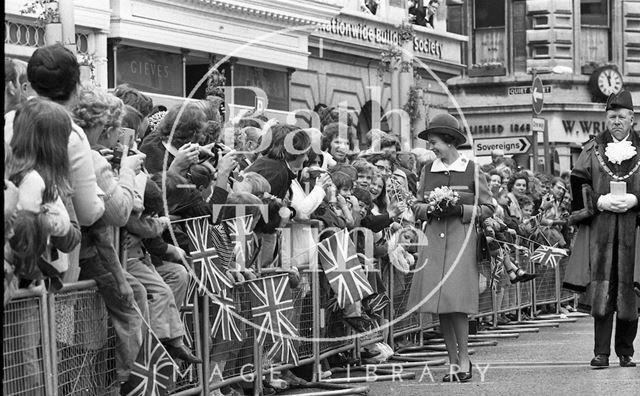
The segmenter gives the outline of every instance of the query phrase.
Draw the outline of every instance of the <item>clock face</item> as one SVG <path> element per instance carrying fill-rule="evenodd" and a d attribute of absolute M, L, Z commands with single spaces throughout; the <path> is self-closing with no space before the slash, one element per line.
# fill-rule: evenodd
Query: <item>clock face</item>
<path fill-rule="evenodd" d="M 614 93 L 618 93 L 622 89 L 623 85 L 622 77 L 617 70 L 608 68 L 603 70 L 598 76 L 597 83 L 598 88 L 604 95 L 608 96 Z"/>

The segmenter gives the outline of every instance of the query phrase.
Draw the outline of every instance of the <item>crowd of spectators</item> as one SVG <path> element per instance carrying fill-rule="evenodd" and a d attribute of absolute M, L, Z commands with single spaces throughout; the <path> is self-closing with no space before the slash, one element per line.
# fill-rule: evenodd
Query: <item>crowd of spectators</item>
<path fill-rule="evenodd" d="M 279 265 L 278 230 L 289 222 L 316 220 L 325 229 L 369 229 L 374 237 L 372 255 L 361 262 L 376 293 L 337 312 L 329 323 L 343 323 L 358 332 L 378 326 L 386 305 L 372 302 L 387 299 L 390 288 L 401 287 L 415 262 L 415 245 L 420 241 L 410 205 L 425 198 L 416 196 L 421 169 L 436 157 L 427 149 L 403 150 L 398 137 L 382 131 L 368 148 L 355 144 L 355 119 L 341 125 L 327 106 L 317 106 L 321 125 L 320 151 L 314 151 L 312 137 L 300 128 L 268 119 L 264 114 L 248 113 L 226 123 L 220 111 L 223 98 L 214 97 L 169 108 L 154 105 L 149 97 L 129 86 L 119 86 L 111 93 L 98 87 L 81 86 L 79 68 L 75 55 L 60 45 L 38 48 L 27 64 L 5 57 L 5 306 L 15 290 L 43 282 L 51 291 L 60 288 L 64 282 L 93 279 L 106 304 L 117 336 L 117 375 L 123 394 L 127 391 L 130 370 L 141 346 L 144 323 L 148 323 L 174 358 L 195 364 L 202 363 L 183 343 L 184 329 L 180 314 L 192 273 L 187 269 L 190 246 L 183 228 L 172 220 L 208 215 L 219 255 L 226 257 L 231 282 L 254 278 L 263 269 Z M 572 235 L 566 221 L 570 199 L 567 180 L 517 169 L 514 163 L 496 153 L 493 163 L 483 168 L 495 202 L 496 214 L 482 222 L 492 259 L 504 268 L 504 282 L 529 281 L 533 276 L 517 266 L 516 251 L 531 242 L 568 248 Z M 254 248 L 241 251 L 233 248 L 222 222 L 237 216 L 230 209 L 244 204 L 253 216 Z M 292 236 L 293 253 L 308 249 L 311 236 L 302 232 Z M 299 258 L 288 271 L 292 287 L 299 287 L 301 276 L 295 266 L 308 264 Z M 67 261 L 64 254 L 79 249 L 79 264 Z M 397 285 L 387 285 L 387 272 L 395 271 Z M 75 265 L 79 265 L 76 278 L 65 277 Z M 364 252 L 364 241 L 355 238 L 358 251 Z M 259 205 L 268 205 L 268 216 L 262 216 Z M 332 292 L 327 284 L 322 292 L 331 298 Z M 229 125 L 234 133 L 221 133 Z M 295 378 L 291 373 L 285 373 L 283 379 Z"/>
<path fill-rule="evenodd" d="M 516 261 L 525 262 L 528 255 L 539 246 L 548 246 L 569 249 L 576 229 L 568 223 L 571 207 L 571 196 L 569 180 L 569 172 L 562 173 L 561 177 L 519 168 L 511 158 L 506 158 L 501 150 L 495 150 L 492 154 L 492 162 L 481 167 L 492 193 L 496 210 L 493 216 L 483 222 L 484 233 L 488 242 L 488 250 L 494 262 L 498 263 L 497 269 L 502 281 L 499 285 L 499 295 L 498 307 L 508 302 L 502 300 L 505 295 L 503 286 L 520 281 L 527 281 L 536 277 L 517 267 Z M 503 314 L 499 316 L 498 324 L 505 324 L 516 318 L 514 314 Z"/>

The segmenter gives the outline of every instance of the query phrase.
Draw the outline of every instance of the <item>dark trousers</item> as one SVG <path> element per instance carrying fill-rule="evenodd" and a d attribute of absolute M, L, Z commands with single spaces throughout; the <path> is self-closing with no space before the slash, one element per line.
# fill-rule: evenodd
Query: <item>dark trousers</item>
<path fill-rule="evenodd" d="M 638 327 L 638 320 L 628 321 L 616 318 L 615 351 L 617 356 L 632 356 L 634 352 L 633 343 L 637 333 Z M 595 326 L 595 340 L 594 355 L 605 355 L 609 356 L 611 351 L 611 340 L 613 325 L 613 318 L 614 314 L 613 312 L 603 318 L 594 318 Z"/>

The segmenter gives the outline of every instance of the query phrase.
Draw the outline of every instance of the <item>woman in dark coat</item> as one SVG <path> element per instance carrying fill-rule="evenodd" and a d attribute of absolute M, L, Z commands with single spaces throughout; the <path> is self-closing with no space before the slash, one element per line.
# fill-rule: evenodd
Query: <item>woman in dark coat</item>
<path fill-rule="evenodd" d="M 467 381 L 471 379 L 471 364 L 468 354 L 468 315 L 478 313 L 479 279 L 476 252 L 477 235 L 475 224 L 477 215 L 483 219 L 493 214 L 488 186 L 484 177 L 480 177 L 475 163 L 460 155 L 456 148 L 467 140 L 460 130 L 458 121 L 452 115 L 444 114 L 435 117 L 426 130 L 420 133 L 419 137 L 429 141 L 437 158 L 432 162 L 428 162 L 423 169 L 418 191 L 418 200 L 424 201 L 412 205 L 416 218 L 427 222 L 425 233 L 429 244 L 419 248 L 416 270 L 410 292 L 408 306 L 418 306 L 418 312 L 438 313 L 440 326 L 444 337 L 451 365 L 457 365 L 461 368 L 459 374 L 445 376 L 444 381 Z M 456 205 L 429 213 L 426 199 L 431 191 L 441 186 L 447 186 L 459 193 L 459 200 Z"/>

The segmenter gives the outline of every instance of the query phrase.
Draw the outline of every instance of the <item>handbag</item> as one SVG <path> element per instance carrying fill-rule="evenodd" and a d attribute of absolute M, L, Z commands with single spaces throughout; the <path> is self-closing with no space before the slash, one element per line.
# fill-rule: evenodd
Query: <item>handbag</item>
<path fill-rule="evenodd" d="M 476 249 L 476 254 L 477 262 L 480 263 L 486 261 L 490 261 L 491 257 L 490 251 L 489 244 L 485 235 L 484 230 L 478 218 L 477 218 L 475 227 L 476 227 L 477 238 Z"/>

